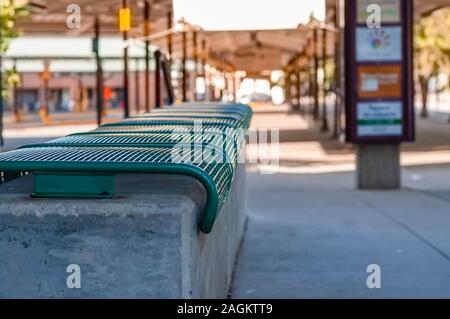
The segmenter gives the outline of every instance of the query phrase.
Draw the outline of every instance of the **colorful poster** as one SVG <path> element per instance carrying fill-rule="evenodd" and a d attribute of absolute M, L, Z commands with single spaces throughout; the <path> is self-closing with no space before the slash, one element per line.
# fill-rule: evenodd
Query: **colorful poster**
<path fill-rule="evenodd" d="M 365 27 L 356 27 L 356 58 L 357 62 L 369 62 L 402 61 L 402 29 L 399 25 L 398 27 L 383 27 L 379 29 L 372 29 Z"/>
<path fill-rule="evenodd" d="M 401 98 L 402 81 L 401 70 L 401 65 L 382 65 L 378 66 L 358 66 L 358 96 L 361 98 Z"/>
<path fill-rule="evenodd" d="M 410 141 L 415 139 L 413 91 L 413 47 L 410 36 L 413 32 L 413 25 L 414 21 L 413 12 L 414 2 L 410 0 L 345 0 L 346 8 L 345 35 L 348 40 L 345 44 L 345 61 L 347 66 L 345 72 L 346 106 L 346 141 L 354 143 L 392 143 Z"/>
<path fill-rule="evenodd" d="M 402 102 L 361 102 L 357 104 L 357 135 L 360 137 L 383 136 L 401 136 L 403 133 L 402 116 L 403 118 Z"/>
<path fill-rule="evenodd" d="M 379 6 L 381 10 L 381 23 L 397 23 L 401 23 L 401 7 L 400 0 L 357 0 L 357 23 L 360 24 L 367 23 L 368 18 L 371 13 L 368 9 L 370 5 L 375 4 Z"/>

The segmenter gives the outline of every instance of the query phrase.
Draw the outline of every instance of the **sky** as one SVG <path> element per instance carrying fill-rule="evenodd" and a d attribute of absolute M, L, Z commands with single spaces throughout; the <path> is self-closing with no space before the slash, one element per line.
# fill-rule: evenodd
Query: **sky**
<path fill-rule="evenodd" d="M 189 22 L 199 26 L 206 30 L 237 30 L 260 29 L 273 29 L 294 28 L 300 23 L 308 22 L 311 12 L 314 12 L 315 17 L 323 20 L 325 12 L 325 0 L 174 0 L 174 8 L 175 22 L 183 17 Z"/>

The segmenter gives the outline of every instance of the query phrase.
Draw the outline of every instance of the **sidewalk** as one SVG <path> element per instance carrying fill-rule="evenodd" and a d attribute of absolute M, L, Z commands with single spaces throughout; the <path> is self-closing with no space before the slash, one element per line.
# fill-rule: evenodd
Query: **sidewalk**
<path fill-rule="evenodd" d="M 253 128 L 280 128 L 280 166 L 276 174 L 266 175 L 259 173 L 268 167 L 250 166 L 248 171 L 248 226 L 237 266 L 231 294 L 233 298 L 380 298 L 419 298 L 450 298 L 450 127 L 445 116 L 433 115 L 427 120 L 418 120 L 418 143 L 404 145 L 402 156 L 404 189 L 399 191 L 373 192 L 355 191 L 354 186 L 354 148 L 350 145 L 342 144 L 321 133 L 311 120 L 287 112 L 287 107 L 256 107 Z M 70 125 L 62 118 L 64 125 L 43 126 L 24 123 L 17 126 L 8 125 L 6 131 L 6 148 L 13 148 L 23 144 L 39 142 L 75 132 L 91 130 L 96 126 L 89 114 L 84 114 L 79 121 Z M 382 271 L 382 289 L 370 290 L 366 285 L 368 264 L 379 264 Z"/>
<path fill-rule="evenodd" d="M 407 167 L 403 169 L 403 179 L 404 189 L 397 191 L 358 191 L 354 189 L 353 150 L 351 146 L 334 144 L 314 128 L 308 127 L 308 121 L 297 117 L 282 124 L 281 172 L 273 175 L 259 174 L 260 167 L 251 167 L 248 176 L 248 222 L 246 234 L 235 273 L 234 284 L 231 292 L 232 298 L 346 298 L 450 298 L 450 164 L 435 165 L 439 163 L 450 163 L 450 126 L 435 119 L 418 122 L 418 143 L 405 146 L 402 158 Z M 381 268 L 382 289 L 368 289 L 366 283 L 367 276 L 366 269 L 369 264 L 378 264 Z M 272 113 L 272 119 L 266 118 L 268 112 L 260 113 L 256 110 L 254 126 L 260 127 L 269 123 L 273 127 L 280 124 L 283 113 Z M 421 161 L 425 162 L 426 166 L 414 166 Z"/>
<path fill-rule="evenodd" d="M 391 298 L 435 298 L 450 297 L 450 186 L 443 187 L 450 179 L 450 165 L 439 168 L 405 170 L 404 179 L 406 189 L 393 192 L 364 192 L 354 190 L 353 173 L 259 175 L 254 173 L 249 173 L 248 223 L 246 235 L 237 267 L 232 294 L 233 298 Z M 382 290 L 369 290 L 366 285 L 366 266 L 374 263 L 380 265 L 382 270 Z M 426 191 L 420 190 L 427 187 L 417 181 L 418 176 L 433 183 L 438 175 L 441 187 Z"/>
<path fill-rule="evenodd" d="M 331 138 L 331 133 L 320 133 L 319 124 L 314 122 L 310 116 L 304 117 L 297 114 L 289 114 L 287 105 L 254 108 L 255 115 L 252 124 L 252 128 L 279 128 L 280 142 L 280 167 L 279 172 L 311 173 L 318 172 L 355 171 L 355 151 L 353 145 L 341 143 Z M 401 161 L 404 166 L 443 164 L 450 163 L 450 124 L 447 116 L 440 113 L 430 112 L 430 119 L 422 119 L 418 117 L 416 121 L 417 138 L 415 143 L 406 143 L 402 145 L 402 152 Z"/>
<path fill-rule="evenodd" d="M 51 115 L 52 124 L 45 124 L 39 119 L 39 115 L 36 113 L 24 115 L 21 123 L 16 123 L 11 113 L 6 114 L 4 120 L 4 129 L 3 134 L 5 143 L 4 147 L 0 147 L 0 151 L 5 151 L 13 149 L 25 144 L 41 143 L 52 139 L 79 132 L 92 130 L 97 127 L 96 120 L 96 114 L 92 111 L 87 112 L 55 113 Z M 122 110 L 114 109 L 116 110 L 109 110 L 107 115 L 103 119 L 103 123 L 116 121 L 122 117 Z"/>

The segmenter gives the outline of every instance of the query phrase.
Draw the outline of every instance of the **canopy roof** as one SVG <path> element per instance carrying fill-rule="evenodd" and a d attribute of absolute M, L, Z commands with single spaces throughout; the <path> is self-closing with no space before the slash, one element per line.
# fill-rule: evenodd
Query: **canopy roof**
<path fill-rule="evenodd" d="M 78 0 L 74 2 L 73 0 L 28 0 L 28 5 L 32 12 L 30 17 L 19 21 L 18 28 L 26 34 L 64 34 L 76 36 L 77 35 L 92 35 L 94 31 L 93 26 L 95 17 L 98 16 L 101 22 L 101 30 L 102 34 L 107 34 L 118 35 L 118 20 L 117 15 L 122 3 L 122 0 Z M 172 0 L 151 0 L 151 19 L 153 28 L 152 32 L 165 29 L 167 28 L 166 22 L 168 13 L 172 11 Z M 143 27 L 143 1 L 127 0 L 133 14 L 132 18 L 133 22 L 131 33 L 131 37 L 135 34 L 140 34 Z M 66 25 L 66 21 L 69 13 L 65 12 L 70 4 L 76 4 L 80 6 L 81 12 L 81 29 L 76 29 L 70 30 Z"/>
<path fill-rule="evenodd" d="M 187 32 L 187 49 L 188 57 L 208 60 L 208 63 L 223 69 L 242 70 L 252 74 L 257 74 L 269 70 L 283 69 L 295 57 L 313 55 L 310 42 L 313 36 L 311 29 L 305 25 L 299 25 L 296 29 L 282 30 L 204 31 L 199 28 L 185 24 L 187 31 L 197 30 L 197 51 L 194 50 L 194 39 L 193 32 Z M 18 23 L 18 28 L 26 34 L 65 34 L 69 36 L 93 36 L 93 20 L 97 15 L 101 22 L 101 31 L 103 35 L 118 35 L 117 18 L 117 12 L 121 5 L 122 0 L 79 0 L 75 2 L 82 8 L 82 28 L 71 30 L 66 27 L 67 12 L 66 8 L 73 0 L 30 0 L 30 6 L 34 12 L 32 16 Z M 151 0 L 151 33 L 156 34 L 168 29 L 168 17 L 173 11 L 172 0 Z M 129 1 L 133 14 L 133 23 L 130 37 L 143 37 L 143 1 Z M 449 0 L 415 0 L 415 13 L 417 18 L 430 13 L 434 10 L 450 5 Z M 182 54 L 182 38 L 181 33 L 173 34 L 173 59 L 179 59 Z M 326 0 L 327 6 L 327 17 L 333 17 L 336 0 Z M 159 38 L 152 42 L 167 51 L 167 38 Z M 327 54 L 332 54 L 334 47 L 331 31 L 327 40 Z M 303 60 L 298 58 L 300 68 Z M 317 51 L 322 52 L 320 43 Z M 206 46 L 204 51 L 202 47 L 203 41 Z"/>

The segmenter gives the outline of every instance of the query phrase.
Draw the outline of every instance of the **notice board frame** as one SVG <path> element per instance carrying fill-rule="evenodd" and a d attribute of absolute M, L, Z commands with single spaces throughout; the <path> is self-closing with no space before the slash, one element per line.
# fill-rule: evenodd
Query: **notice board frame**
<path fill-rule="evenodd" d="M 369 144 L 392 143 L 411 142 L 415 141 L 415 122 L 414 99 L 413 58 L 413 1 L 409 0 L 400 0 L 400 13 L 401 19 L 400 23 L 384 23 L 381 19 L 381 31 L 384 27 L 401 26 L 402 30 L 402 62 L 382 61 L 358 62 L 356 56 L 356 31 L 358 27 L 364 27 L 368 28 L 367 24 L 358 23 L 358 12 L 357 10 L 358 0 L 346 0 L 345 7 L 345 79 L 346 109 L 346 141 L 355 144 Z M 402 135 L 358 136 L 357 104 L 361 102 L 402 102 Z M 401 99 L 383 98 L 358 98 L 358 66 L 375 66 L 392 65 L 395 64 L 401 64 L 402 86 L 401 90 L 402 94 Z"/>

